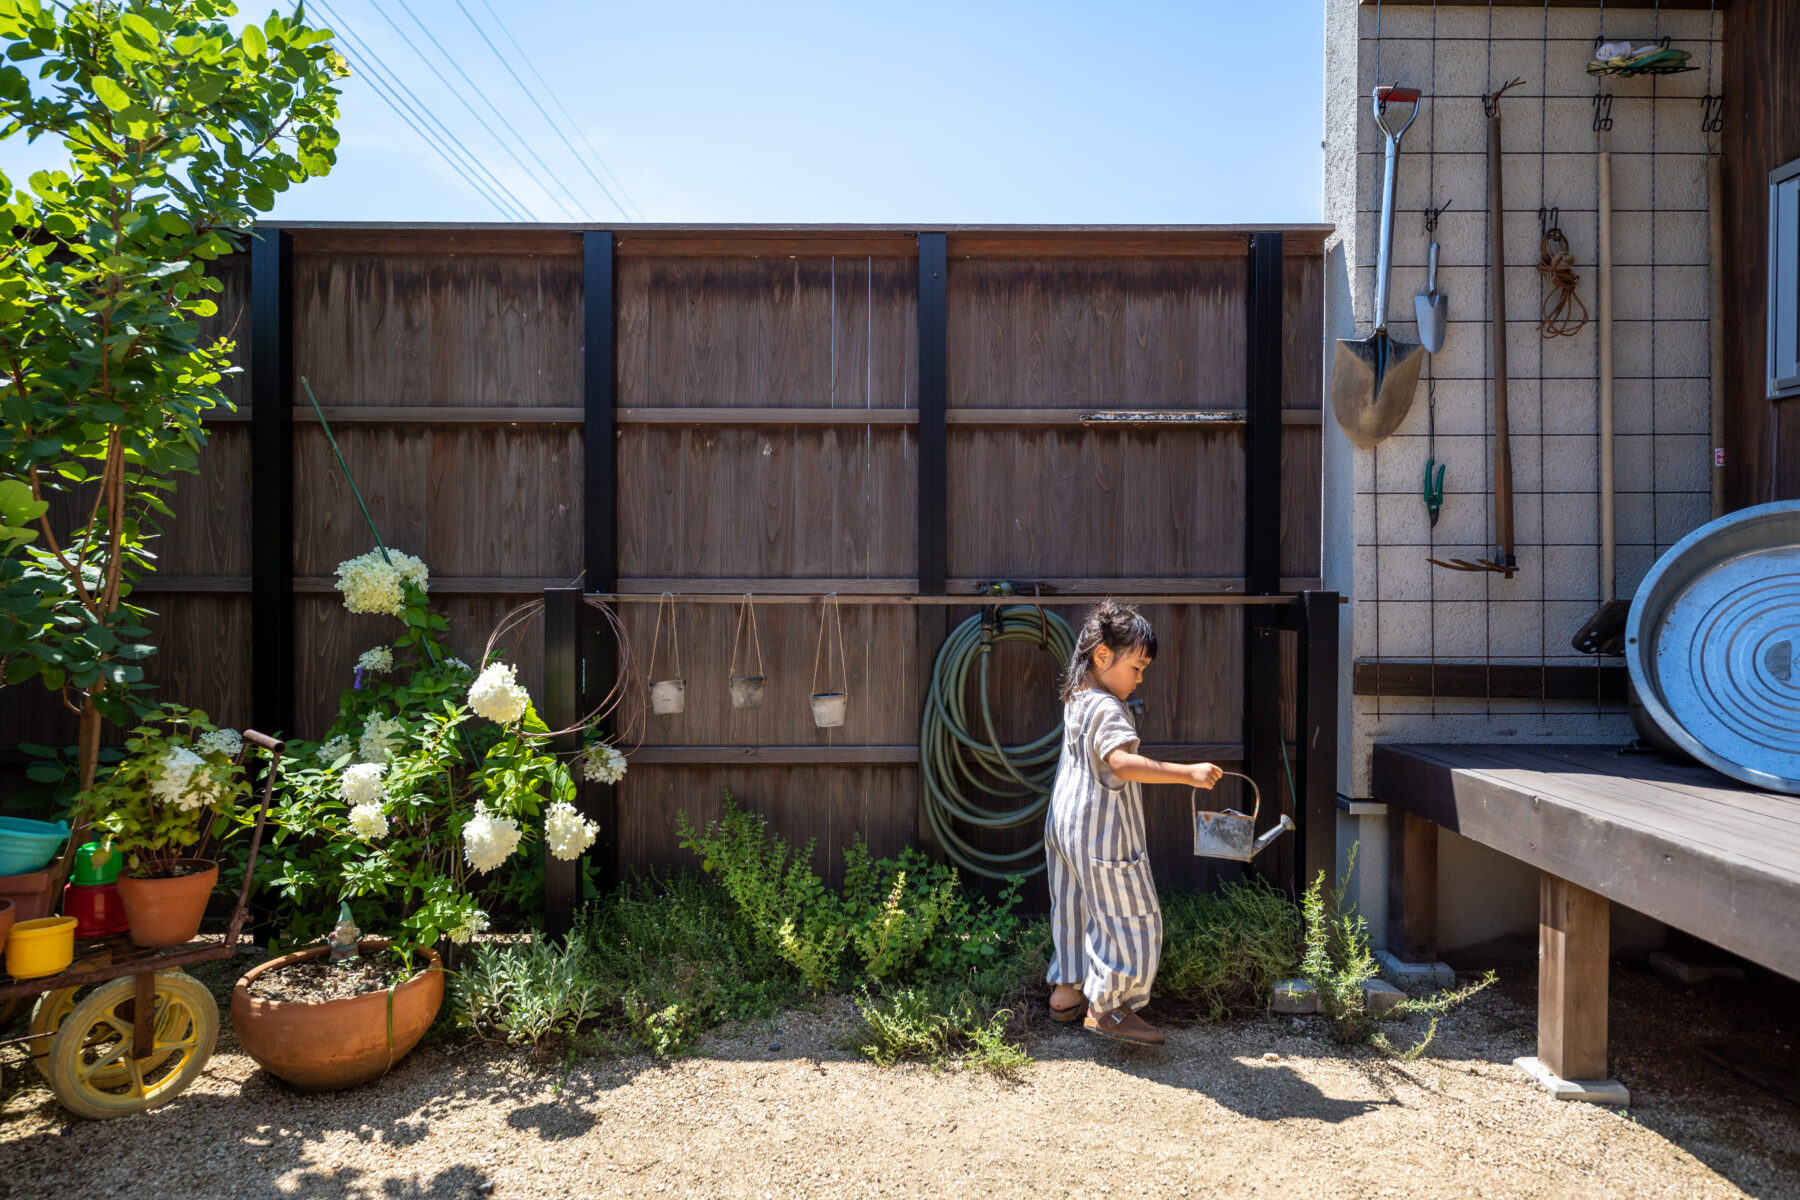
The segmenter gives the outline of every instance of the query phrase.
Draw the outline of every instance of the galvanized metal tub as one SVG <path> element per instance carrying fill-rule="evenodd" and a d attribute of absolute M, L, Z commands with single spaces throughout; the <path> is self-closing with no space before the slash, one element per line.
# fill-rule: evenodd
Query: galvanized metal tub
<path fill-rule="evenodd" d="M 1800 793 L 1800 501 L 1787 501 L 1741 510 L 1707 524 L 1679 541 L 1654 564 L 1633 599 L 1626 627 L 1625 662 L 1644 717 L 1681 750 L 1730 777 L 1769 790 Z"/>

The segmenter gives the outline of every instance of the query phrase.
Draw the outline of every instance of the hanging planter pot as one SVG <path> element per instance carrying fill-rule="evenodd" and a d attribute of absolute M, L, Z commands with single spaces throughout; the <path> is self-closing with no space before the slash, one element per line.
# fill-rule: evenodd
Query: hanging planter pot
<path fill-rule="evenodd" d="M 847 664 L 841 627 L 841 612 L 836 594 L 832 593 L 825 598 L 821 619 L 820 635 L 815 655 L 811 708 L 815 725 L 820 728 L 833 728 L 843 726 L 846 718 L 848 697 L 847 686 Z M 829 654 L 826 643 L 828 629 L 835 629 L 839 662 L 840 690 L 820 690 L 820 667 L 822 662 L 826 670 L 825 683 L 829 689 Z"/>
<path fill-rule="evenodd" d="M 739 614 L 728 671 L 728 686 L 732 707 L 740 709 L 760 707 L 763 697 L 765 679 L 762 654 L 756 623 L 752 597 L 746 592 Z M 738 648 L 747 622 L 749 629 L 751 644 L 754 649 L 756 661 L 756 674 L 737 675 Z"/>
<path fill-rule="evenodd" d="M 685 708 L 685 680 L 681 677 L 674 597 L 669 593 L 664 593 L 658 605 L 657 622 L 653 636 L 652 649 L 647 674 L 647 681 L 652 712 L 658 715 L 672 715 L 682 713 Z M 658 646 L 666 606 L 670 631 L 670 649 L 674 675 L 660 680 L 655 679 Z"/>

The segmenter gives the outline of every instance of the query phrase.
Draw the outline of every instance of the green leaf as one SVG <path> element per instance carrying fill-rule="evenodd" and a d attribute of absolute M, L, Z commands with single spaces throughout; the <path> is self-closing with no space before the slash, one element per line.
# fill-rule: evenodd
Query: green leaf
<path fill-rule="evenodd" d="M 134 99 L 116 80 L 103 76 L 94 76 L 91 82 L 92 89 L 97 98 L 113 112 L 122 112 L 134 103 Z"/>
<path fill-rule="evenodd" d="M 242 37 L 242 46 L 246 57 L 258 62 L 265 60 L 267 56 L 267 44 L 262 30 L 254 25 L 245 25 Z"/>

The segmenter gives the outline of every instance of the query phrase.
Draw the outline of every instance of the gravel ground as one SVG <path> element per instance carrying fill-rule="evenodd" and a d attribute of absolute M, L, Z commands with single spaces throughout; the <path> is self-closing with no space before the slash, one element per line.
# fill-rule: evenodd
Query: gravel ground
<path fill-rule="evenodd" d="M 0 1193 L 9 1197 L 382 1198 L 625 1196 L 1227 1196 L 1716 1197 L 1800 1197 L 1800 1111 L 1701 1061 L 1693 1046 L 1712 1037 L 1734 1037 L 1778 1057 L 1800 1036 L 1793 989 L 1757 981 L 1695 996 L 1638 969 L 1614 975 L 1614 1062 L 1639 1106 L 1626 1113 L 1552 1100 L 1526 1083 L 1509 1060 L 1532 1049 L 1534 973 L 1521 969 L 1447 1019 L 1425 1057 L 1402 1064 L 1336 1045 L 1319 1019 L 1249 1020 L 1173 1031 L 1162 1052 L 1120 1047 L 1039 1020 L 1027 1034 L 1037 1064 L 1011 1079 L 906 1066 L 879 1070 L 842 1047 L 853 1013 L 837 1000 L 709 1039 L 700 1055 L 661 1066 L 637 1057 L 549 1057 L 439 1039 L 423 1044 L 383 1082 L 343 1094 L 306 1096 L 262 1074 L 226 1032 L 204 1078 L 177 1100 L 149 1114 L 107 1123 L 75 1122 L 10 1066 L 0 1121 Z"/>

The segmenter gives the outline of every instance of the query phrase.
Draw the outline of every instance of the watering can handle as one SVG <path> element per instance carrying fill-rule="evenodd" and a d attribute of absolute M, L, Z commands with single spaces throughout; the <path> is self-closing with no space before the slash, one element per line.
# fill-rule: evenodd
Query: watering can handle
<path fill-rule="evenodd" d="M 1247 775 L 1237 772 L 1221 770 L 1221 775 L 1239 778 L 1245 781 L 1249 786 L 1253 795 L 1253 810 L 1250 815 L 1253 822 L 1259 816 L 1260 808 L 1260 790 L 1254 780 Z M 1190 807 L 1191 813 L 1197 820 L 1197 794 L 1200 789 L 1196 787 L 1190 790 Z"/>

